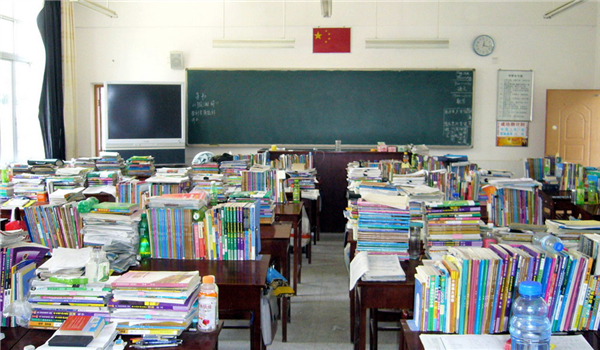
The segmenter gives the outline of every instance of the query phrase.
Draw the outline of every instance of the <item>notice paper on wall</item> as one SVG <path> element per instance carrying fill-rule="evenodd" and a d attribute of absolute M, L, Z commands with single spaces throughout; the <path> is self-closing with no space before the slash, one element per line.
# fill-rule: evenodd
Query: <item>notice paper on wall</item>
<path fill-rule="evenodd" d="M 533 91 L 533 71 L 529 70 L 498 70 L 498 77 L 497 106 L 497 120 L 502 121 L 532 121 Z"/>
<path fill-rule="evenodd" d="M 495 145 L 500 146 L 523 147 L 528 147 L 528 128 L 529 122 L 497 121 L 497 126 L 496 137 L 497 141 Z"/>

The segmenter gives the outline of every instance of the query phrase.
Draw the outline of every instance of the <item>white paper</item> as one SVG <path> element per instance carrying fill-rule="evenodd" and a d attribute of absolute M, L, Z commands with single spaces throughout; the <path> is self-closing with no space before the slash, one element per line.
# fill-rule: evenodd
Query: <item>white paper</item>
<path fill-rule="evenodd" d="M 358 252 L 354 257 L 350 264 L 350 281 L 349 290 L 352 290 L 355 286 L 358 280 L 369 270 L 369 266 L 368 253 L 363 251 L 364 252 Z"/>
<path fill-rule="evenodd" d="M 407 209 L 409 201 L 409 196 L 396 196 L 382 195 L 370 192 L 362 194 L 361 192 L 361 197 L 365 200 L 373 203 L 385 205 L 400 209 Z"/>

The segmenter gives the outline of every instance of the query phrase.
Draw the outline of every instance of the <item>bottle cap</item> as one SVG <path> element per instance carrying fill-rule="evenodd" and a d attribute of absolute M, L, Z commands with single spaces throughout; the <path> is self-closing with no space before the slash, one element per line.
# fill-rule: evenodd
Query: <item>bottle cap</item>
<path fill-rule="evenodd" d="M 564 245 L 560 242 L 556 242 L 555 244 L 554 242 L 553 248 L 556 252 L 560 252 L 564 249 Z"/>
<path fill-rule="evenodd" d="M 536 281 L 524 281 L 519 284 L 519 293 L 524 296 L 537 296 L 541 295 L 542 289 L 542 287 L 540 283 Z"/>
<path fill-rule="evenodd" d="M 205 284 L 210 284 L 215 283 L 215 276 L 211 275 L 207 275 L 202 277 L 202 283 Z"/>

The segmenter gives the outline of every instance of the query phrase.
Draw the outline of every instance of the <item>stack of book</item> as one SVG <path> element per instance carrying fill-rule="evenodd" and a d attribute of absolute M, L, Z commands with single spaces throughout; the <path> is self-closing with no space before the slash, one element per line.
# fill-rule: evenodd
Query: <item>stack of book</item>
<path fill-rule="evenodd" d="M 259 216 L 258 203 L 224 203 L 216 206 L 207 211 L 203 219 L 202 228 L 199 241 L 200 245 L 204 244 L 206 248 L 204 258 L 212 260 L 255 260 L 258 256 L 261 249 L 260 232 L 260 220 Z"/>
<path fill-rule="evenodd" d="M 2 236 L 7 238 L 0 243 L 0 310 L 4 310 L 10 304 L 18 300 L 22 301 L 26 300 L 30 287 L 30 282 L 35 276 L 37 265 L 51 249 L 39 244 L 23 241 L 23 236 L 17 233 L 9 234 L 3 231 Z M 0 313 L 0 326 L 5 327 L 15 327 L 17 323 L 15 316 L 5 316 Z"/>
<path fill-rule="evenodd" d="M 48 193 L 50 194 L 59 189 L 73 189 L 79 187 L 86 187 L 86 175 L 89 171 L 89 168 L 77 167 L 79 168 L 58 168 L 54 175 L 49 176 L 46 178 L 46 182 Z"/>
<path fill-rule="evenodd" d="M 68 202 L 76 201 L 85 200 L 84 189 L 86 188 L 82 187 L 77 187 L 70 189 L 65 189 L 61 188 L 53 191 L 49 194 L 48 198 L 50 204 L 55 205 L 59 205 L 64 204 Z"/>
<path fill-rule="evenodd" d="M 135 203 L 102 202 L 95 205 L 89 213 L 81 213 L 83 224 L 82 232 L 84 246 L 102 246 L 107 255 L 112 269 L 118 272 L 126 271 L 128 268 L 137 264 L 137 255 L 139 248 L 139 238 L 138 227 L 140 219 L 140 213 L 139 206 Z"/>
<path fill-rule="evenodd" d="M 99 157 L 78 157 L 80 158 L 76 158 L 73 164 L 74 167 L 80 167 L 88 169 L 90 171 L 95 171 L 97 170 L 96 165 L 96 161 L 101 158 Z"/>
<path fill-rule="evenodd" d="M 129 176 L 148 177 L 153 176 L 155 172 L 154 157 L 152 156 L 131 156 L 127 161 L 127 173 Z"/>
<path fill-rule="evenodd" d="M 43 174 L 21 173 L 23 174 L 14 174 L 12 180 L 14 184 L 13 191 L 15 196 L 24 196 L 36 200 L 37 198 L 37 194 L 41 192 L 46 192 L 46 185 L 45 181 L 48 176 Z"/>
<path fill-rule="evenodd" d="M 105 317 L 96 316 L 72 315 L 68 318 L 46 343 L 37 348 L 41 350 L 71 350 L 73 347 L 83 349 L 108 350 L 113 348 L 114 341 L 118 334 L 114 323 L 106 323 Z"/>
<path fill-rule="evenodd" d="M 555 171 L 556 171 L 556 176 L 560 178 L 559 186 L 560 191 L 575 190 L 578 184 L 582 179 L 585 179 L 585 167 L 579 164 L 575 163 L 557 163 Z"/>
<path fill-rule="evenodd" d="M 2 203 L 8 200 L 14 196 L 14 183 L 12 182 L 8 182 L 4 183 L 0 183 L 0 203 Z"/>
<path fill-rule="evenodd" d="M 118 152 L 111 152 L 104 151 L 100 152 L 100 159 L 96 159 L 96 166 L 99 171 L 119 171 L 122 173 L 126 173 L 126 166 L 124 161 Z"/>
<path fill-rule="evenodd" d="M 539 225 L 543 224 L 542 208 L 543 209 L 541 197 L 537 193 L 541 188 L 541 184 L 534 180 L 525 178 L 519 179 L 500 179 L 490 180 L 490 185 L 496 187 L 496 193 L 492 199 L 490 207 L 490 218 L 495 226 L 507 226 L 512 223 L 517 223 Z"/>
<path fill-rule="evenodd" d="M 465 334 L 479 334 L 507 332 L 511 307 L 518 294 L 518 283 L 529 279 L 542 283 L 542 295 L 549 307 L 548 315 L 554 332 L 593 330 L 598 328 L 600 299 L 599 290 L 599 275 L 591 275 L 593 259 L 587 255 L 578 251 L 563 251 L 557 254 L 549 253 L 530 245 L 523 245 L 516 247 L 505 244 L 492 244 L 489 248 L 451 247 L 443 259 L 418 267 L 415 277 L 415 320 L 420 330 Z"/>
<path fill-rule="evenodd" d="M 427 173 L 422 170 L 416 172 L 405 174 L 393 174 L 389 181 L 395 186 L 422 186 L 427 184 Z"/>
<path fill-rule="evenodd" d="M 192 175 L 194 176 L 198 175 L 211 174 L 219 174 L 219 163 L 217 162 L 207 162 L 205 163 L 192 163 Z"/>
<path fill-rule="evenodd" d="M 225 178 L 223 174 L 194 174 L 192 180 L 193 190 L 190 192 L 197 191 L 203 191 L 211 194 L 212 183 L 214 182 L 216 188 L 217 198 L 217 202 L 221 203 L 226 201 L 227 199 L 226 193 L 227 189 L 225 187 L 224 180 Z"/>
<path fill-rule="evenodd" d="M 72 316 L 87 317 L 101 317 L 107 320 L 110 319 L 110 314 L 107 304 L 111 295 L 111 285 L 107 282 L 97 282 L 87 283 L 87 279 L 83 278 L 63 278 L 56 276 L 45 280 L 37 279 L 32 279 L 30 285 L 29 297 L 28 301 L 32 307 L 32 314 L 29 323 L 29 328 L 54 329 L 58 329 L 66 319 Z"/>
<path fill-rule="evenodd" d="M 400 207 L 370 202 L 361 198 L 357 201 L 358 215 L 357 238 L 357 246 L 356 251 L 364 251 L 374 254 L 392 254 L 397 255 L 402 259 L 408 259 L 408 245 L 410 218 L 410 211 L 408 208 L 402 209 Z"/>
<path fill-rule="evenodd" d="M 241 159 L 237 160 L 227 161 L 223 161 L 219 164 L 220 174 L 234 174 L 240 176 L 242 171 L 247 170 L 249 167 L 250 161 L 247 159 Z"/>
<path fill-rule="evenodd" d="M 256 203 L 258 199 L 260 205 L 260 224 L 273 224 L 275 217 L 274 211 L 275 205 L 270 191 L 240 191 L 229 194 L 229 202 L 240 203 L 246 203 L 244 202 Z"/>
<path fill-rule="evenodd" d="M 145 204 L 145 200 L 144 196 L 148 194 L 149 190 L 149 184 L 144 181 L 133 178 L 128 178 L 120 181 L 117 185 L 116 189 L 117 197 L 117 201 L 121 203 L 137 203 L 139 206 L 139 208 L 143 208 Z"/>
<path fill-rule="evenodd" d="M 241 191 L 269 191 L 273 192 L 277 183 L 276 178 L 276 170 L 270 168 L 270 167 L 259 165 L 254 165 L 251 169 L 242 171 L 241 174 L 242 178 L 242 182 Z"/>
<path fill-rule="evenodd" d="M 96 171 L 87 173 L 87 183 L 89 187 L 96 186 L 116 186 L 120 179 L 120 171 Z"/>
<path fill-rule="evenodd" d="M 379 163 L 375 162 L 368 162 L 364 163 L 360 162 L 353 162 L 348 164 L 347 169 L 347 178 L 349 183 L 361 181 L 381 182 L 382 178 L 382 173 L 379 167 L 378 168 Z"/>
<path fill-rule="evenodd" d="M 122 334 L 142 334 L 171 335 L 178 336 L 191 325 L 198 312 L 198 305 L 197 301 L 200 284 L 200 277 L 197 271 L 130 271 L 119 277 L 111 283 L 113 290 L 113 296 L 108 305 L 111 309 L 111 321 L 116 323 L 118 332 Z"/>
<path fill-rule="evenodd" d="M 309 169 L 314 168 L 314 158 L 312 152 L 309 152 L 305 154 L 281 154 L 278 159 L 271 161 L 271 166 L 276 169 L 283 170 L 288 170 L 292 169 L 300 164 L 303 168 Z M 258 164 L 264 164 L 263 162 Z"/>
<path fill-rule="evenodd" d="M 579 246 L 582 235 L 600 232 L 600 221 L 592 220 L 546 220 L 545 223 L 548 232 L 560 238 L 566 248 L 575 247 Z"/>
<path fill-rule="evenodd" d="M 83 238 L 81 234 L 82 223 L 81 218 L 77 210 L 77 202 L 68 202 L 61 205 L 41 205 L 29 206 L 24 209 L 32 241 L 36 242 L 51 248 L 61 247 L 72 248 L 79 248 L 83 246 Z"/>
<path fill-rule="evenodd" d="M 167 176 L 155 175 L 147 179 L 146 182 L 149 183 L 149 196 L 159 196 L 163 194 L 184 193 L 188 192 L 191 182 L 190 178 L 187 175 L 183 176 Z"/>
<path fill-rule="evenodd" d="M 463 246 L 482 247 L 482 241 L 479 227 L 480 225 L 481 209 L 479 203 L 475 201 L 457 200 L 453 201 L 433 202 L 426 204 L 426 213 L 427 251 L 430 256 L 440 256 L 447 251 L 450 246 Z"/>
<path fill-rule="evenodd" d="M 301 190 L 315 189 L 317 181 L 316 176 L 317 172 L 315 168 L 311 168 L 309 169 L 288 171 L 286 172 L 288 176 L 287 181 L 287 187 L 291 189 L 291 185 L 294 184 L 295 180 L 298 180 Z"/>
<path fill-rule="evenodd" d="M 208 204 L 208 195 L 203 191 L 189 193 L 167 194 L 150 198 L 148 202 L 148 219 L 150 238 L 151 258 L 188 259 L 199 259 L 203 257 L 200 240 L 204 237 L 204 213 Z"/>

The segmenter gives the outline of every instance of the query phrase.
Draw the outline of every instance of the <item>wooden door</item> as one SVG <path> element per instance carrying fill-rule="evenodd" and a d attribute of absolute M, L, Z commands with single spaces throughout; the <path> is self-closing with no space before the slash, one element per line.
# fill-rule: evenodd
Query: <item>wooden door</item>
<path fill-rule="evenodd" d="M 545 155 L 551 156 L 559 154 L 565 162 L 577 163 L 587 166 L 600 166 L 600 90 L 547 90 L 546 127 L 546 134 Z"/>

